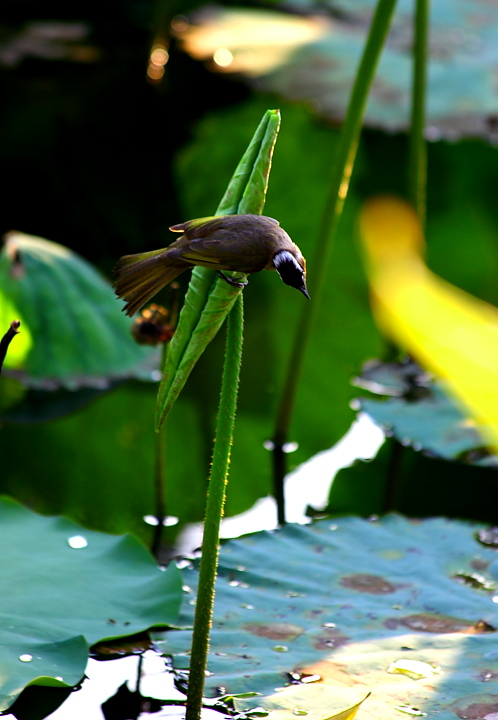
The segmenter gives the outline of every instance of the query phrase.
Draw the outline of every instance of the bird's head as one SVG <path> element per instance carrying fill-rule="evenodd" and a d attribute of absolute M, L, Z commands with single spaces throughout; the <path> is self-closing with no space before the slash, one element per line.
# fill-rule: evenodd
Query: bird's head
<path fill-rule="evenodd" d="M 295 254 L 287 250 L 281 250 L 274 255 L 272 262 L 275 269 L 276 269 L 284 283 L 300 291 L 309 299 L 309 295 L 306 285 L 306 261 L 300 253 Z"/>

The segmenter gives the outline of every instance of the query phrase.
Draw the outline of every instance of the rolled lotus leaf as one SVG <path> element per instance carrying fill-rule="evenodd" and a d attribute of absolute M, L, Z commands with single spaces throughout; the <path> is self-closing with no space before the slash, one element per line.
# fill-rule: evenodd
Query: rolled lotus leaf
<path fill-rule="evenodd" d="M 123 315 L 109 283 L 84 259 L 64 246 L 36 237 L 17 232 L 7 234 L 0 256 L 0 327 L 7 327 L 13 319 L 21 320 L 22 332 L 6 358 L 4 373 L 19 378 L 24 384 L 45 389 L 91 387 L 106 388 L 112 380 L 130 377 L 153 380 L 157 371 L 159 351 L 139 346 L 132 339 L 130 329 L 131 321 Z"/>

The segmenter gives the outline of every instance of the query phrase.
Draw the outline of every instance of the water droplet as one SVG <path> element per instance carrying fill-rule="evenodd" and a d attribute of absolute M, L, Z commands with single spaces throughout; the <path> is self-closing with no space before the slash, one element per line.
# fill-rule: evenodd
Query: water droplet
<path fill-rule="evenodd" d="M 247 568 L 243 566 L 239 565 L 241 566 L 237 566 L 236 570 L 243 572 L 247 570 Z"/>
<path fill-rule="evenodd" d="M 295 715 L 298 716 L 303 716 L 308 714 L 308 711 L 304 709 L 297 707 L 295 707 L 292 712 L 294 716 Z"/>
<path fill-rule="evenodd" d="M 196 601 L 197 600 L 193 599 L 189 601 L 188 604 L 194 606 L 196 605 Z"/>
<path fill-rule="evenodd" d="M 284 645 L 274 645 L 272 649 L 277 652 L 288 652 L 288 647 Z"/>
<path fill-rule="evenodd" d="M 322 624 L 322 627 L 327 628 L 335 628 L 336 626 L 336 624 L 335 623 L 327 622 Z"/>
<path fill-rule="evenodd" d="M 405 675 L 415 680 L 426 678 L 430 678 L 435 675 L 441 673 L 441 669 L 426 662 L 408 659 L 399 659 L 393 663 L 388 667 L 387 672 L 395 674 L 397 673 Z"/>
<path fill-rule="evenodd" d="M 151 526 L 155 526 L 159 525 L 157 517 L 153 515 L 146 515 L 142 517 L 145 523 Z"/>
<path fill-rule="evenodd" d="M 23 654 L 19 656 L 19 660 L 22 662 L 30 662 L 33 660 L 33 656 L 29 654 Z"/>
<path fill-rule="evenodd" d="M 193 592 L 192 588 L 187 585 L 183 585 L 182 587 L 182 591 L 185 593 L 191 593 Z"/>
<path fill-rule="evenodd" d="M 286 593 L 286 597 L 294 598 L 301 597 L 306 597 L 306 594 L 304 593 L 300 593 L 296 591 L 287 591 Z"/>
<path fill-rule="evenodd" d="M 407 705 L 398 705 L 393 708 L 400 712 L 410 715 L 411 716 L 424 717 L 428 714 L 421 711 L 417 708 Z"/>
<path fill-rule="evenodd" d="M 275 449 L 275 445 L 274 442 L 270 440 L 267 440 L 263 442 L 263 447 L 269 451 L 271 451 Z"/>
<path fill-rule="evenodd" d="M 206 670 L 204 671 L 205 677 L 210 677 L 214 675 L 214 672 L 213 672 Z"/>
<path fill-rule="evenodd" d="M 496 595 L 492 597 L 492 602 L 496 604 L 497 602 L 498 604 L 498 596 Z"/>
<path fill-rule="evenodd" d="M 283 452 L 287 454 L 295 452 L 298 449 L 299 445 L 297 442 L 286 442 L 282 447 Z"/>
<path fill-rule="evenodd" d="M 80 549 L 84 548 L 88 546 L 88 540 L 84 536 L 80 535 L 75 535 L 68 538 L 68 544 L 71 548 L 76 549 Z"/>
<path fill-rule="evenodd" d="M 56 677 L 55 678 L 55 679 L 61 682 L 65 681 L 63 679 L 63 677 L 59 676 L 58 676 Z"/>
<path fill-rule="evenodd" d="M 176 560 L 176 564 L 177 568 L 182 569 L 193 569 L 193 565 L 190 560 L 187 559 L 187 558 L 183 558 L 177 561 Z"/>
<path fill-rule="evenodd" d="M 255 607 L 249 604 L 241 604 L 240 608 L 249 609 L 251 610 Z"/>
<path fill-rule="evenodd" d="M 351 409 L 354 411 L 359 411 L 361 408 L 361 402 L 357 399 L 352 399 L 349 404 L 350 409 Z"/>
<path fill-rule="evenodd" d="M 403 606 L 399 604 L 395 604 L 391 607 L 395 610 L 402 610 L 403 608 Z"/>
<path fill-rule="evenodd" d="M 228 584 L 232 587 L 237 587 L 248 588 L 251 586 L 250 585 L 241 581 L 235 580 L 228 582 Z"/>
<path fill-rule="evenodd" d="M 163 526 L 168 527 L 178 524 L 179 518 L 175 516 L 165 516 L 162 522 Z M 159 522 L 157 517 L 153 515 L 144 515 L 143 519 L 145 523 L 151 526 L 158 526 Z"/>
<path fill-rule="evenodd" d="M 329 526 L 329 530 L 334 531 L 338 529 L 338 525 L 334 524 L 332 524 Z"/>

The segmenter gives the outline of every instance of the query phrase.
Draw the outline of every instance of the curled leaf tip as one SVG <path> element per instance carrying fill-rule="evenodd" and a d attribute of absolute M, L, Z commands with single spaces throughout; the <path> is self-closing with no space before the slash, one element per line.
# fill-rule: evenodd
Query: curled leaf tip
<path fill-rule="evenodd" d="M 0 340 L 0 372 L 1 372 L 4 360 L 7 353 L 8 348 L 13 338 L 19 333 L 20 322 L 19 320 L 15 320 L 11 322 L 11 323 L 9 328 L 5 334 Z"/>

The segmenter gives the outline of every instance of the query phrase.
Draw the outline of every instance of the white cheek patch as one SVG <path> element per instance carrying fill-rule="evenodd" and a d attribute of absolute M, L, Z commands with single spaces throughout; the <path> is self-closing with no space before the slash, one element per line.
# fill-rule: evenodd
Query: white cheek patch
<path fill-rule="evenodd" d="M 294 266 L 295 270 L 302 275 L 302 269 L 298 263 L 295 258 L 289 251 L 284 250 L 278 252 L 273 259 L 273 263 L 277 271 L 279 271 L 279 267 L 283 265 L 290 265 Z"/>

